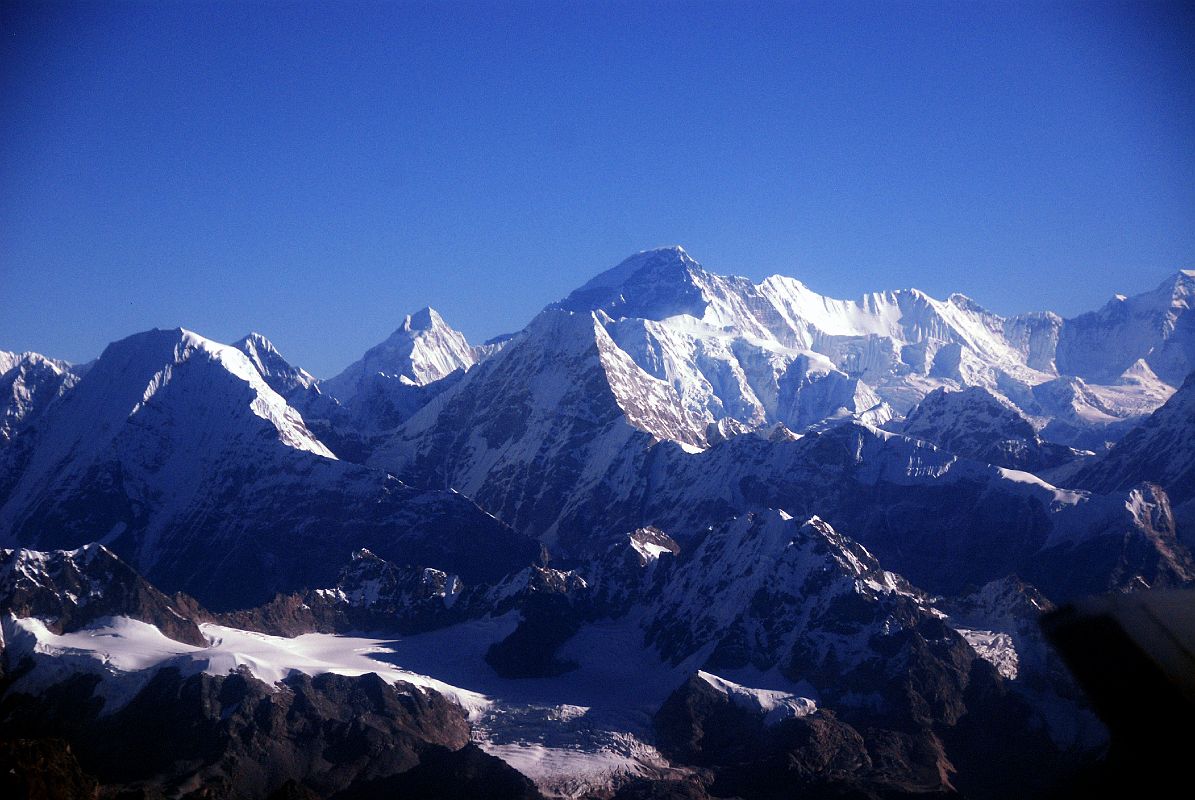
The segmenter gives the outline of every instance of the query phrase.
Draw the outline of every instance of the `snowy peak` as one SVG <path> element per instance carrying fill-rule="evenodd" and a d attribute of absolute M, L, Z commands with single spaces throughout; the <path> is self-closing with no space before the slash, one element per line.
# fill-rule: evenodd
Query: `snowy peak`
<path fill-rule="evenodd" d="M 409 333 L 416 332 L 431 331 L 435 329 L 447 327 L 442 317 L 431 306 L 426 306 L 406 317 L 401 329 Z"/>
<path fill-rule="evenodd" d="M 272 388 L 285 397 L 309 389 L 317 384 L 316 378 L 304 370 L 289 363 L 266 336 L 256 332 L 252 332 L 232 345 L 245 354 L 253 365 Z"/>
<path fill-rule="evenodd" d="M 943 387 L 932 392 L 914 408 L 897 428 L 903 435 L 929 442 L 950 452 L 998 466 L 1034 472 L 1058 465 L 1075 457 L 1075 452 L 1068 448 L 1043 442 L 1032 425 L 1011 402 L 980 387 L 969 387 L 960 391 L 949 391 Z"/>
<path fill-rule="evenodd" d="M 405 563 L 441 565 L 470 579 L 496 571 L 502 574 L 533 559 L 539 547 L 505 527 L 456 492 L 415 490 L 384 472 L 338 461 L 307 429 L 301 416 L 269 386 L 243 351 L 182 330 L 154 330 L 112 344 L 72 392 L 53 405 L 36 428 L 36 444 L 21 462 L 10 456 L 1 462 L 0 541 L 50 548 L 71 547 L 85 541 L 101 541 L 169 590 L 184 588 L 215 609 L 269 596 L 275 591 L 330 584 L 343 553 L 362 546 Z"/>
<path fill-rule="evenodd" d="M 384 380 L 412 386 L 424 386 L 444 378 L 457 370 L 469 370 L 477 361 L 477 356 L 462 334 L 448 326 L 434 309 L 427 307 L 405 317 L 401 326 L 383 342 L 367 351 L 362 358 L 325 383 L 328 392 L 343 402 L 348 402 L 376 376 Z"/>
<path fill-rule="evenodd" d="M 1195 367 L 1195 318 L 1191 314 L 1192 299 L 1195 295 L 1195 277 L 1190 270 L 1183 270 L 1166 279 L 1155 290 L 1132 296 L 1119 295 L 1102 308 L 1066 321 L 1059 336 L 1057 362 L 1060 372 L 1079 376 L 1091 382 L 1112 383 L 1139 359 L 1144 359 L 1159 378 L 1172 386 L 1178 386 Z"/>
<path fill-rule="evenodd" d="M 524 409 L 531 421 L 540 418 L 546 427 L 555 427 L 552 418 L 563 417 L 597 428 L 615 422 L 621 415 L 629 424 L 658 438 L 696 445 L 703 442 L 704 423 L 679 404 L 673 387 L 665 381 L 643 371 L 615 342 L 606 326 L 612 321 L 604 312 L 574 312 L 550 308 L 540 313 L 516 339 L 462 384 L 458 393 L 477 395 L 472 402 Z M 539 432 L 526 422 L 520 428 L 533 434 Z M 422 424 L 418 418 L 412 424 Z"/>
<path fill-rule="evenodd" d="M 0 376 L 7 374 L 21 359 L 24 354 L 13 352 L 0 350 Z"/>
<path fill-rule="evenodd" d="M 71 365 L 67 362 L 45 356 L 39 353 L 29 351 L 20 353 L 5 351 L 0 351 L 0 377 L 5 376 L 12 370 L 22 365 L 37 364 L 44 364 L 52 367 L 59 372 L 67 372 L 71 370 Z"/>
<path fill-rule="evenodd" d="M 110 345 L 79 385 L 78 398 L 94 411 L 103 431 L 114 433 L 122 424 L 146 410 L 186 418 L 190 406 L 201 405 L 204 410 L 196 415 L 196 421 L 217 412 L 210 408 L 213 399 L 233 416 L 255 425 L 245 411 L 266 424 L 278 441 L 288 446 L 333 459 L 332 453 L 308 431 L 300 415 L 267 383 L 259 370 L 242 350 L 212 341 L 182 328 L 170 330 L 154 330 L 132 336 Z M 170 398 L 170 406 L 163 405 L 164 398 Z M 236 424 L 229 418 L 224 425 Z"/>
<path fill-rule="evenodd" d="M 1004 320 L 960 293 L 940 302 L 915 289 L 873 293 L 856 300 L 838 300 L 819 295 L 797 279 L 774 275 L 757 284 L 746 278 L 718 276 L 707 271 L 679 247 L 641 252 L 590 281 L 556 306 L 571 310 L 602 310 L 615 319 L 632 318 L 702 329 L 701 339 L 734 336 L 756 346 L 789 352 L 814 351 L 830 361 L 832 367 L 869 383 L 879 391 L 880 398 L 903 412 L 929 389 L 947 380 L 995 385 L 1000 375 L 1013 375 L 1019 380 L 1044 380 L 1048 377 L 1027 366 L 1026 357 L 1003 336 Z"/>
<path fill-rule="evenodd" d="M 613 341 L 604 325 L 610 320 L 603 312 L 571 312 L 553 308 L 543 311 L 498 353 L 464 375 L 461 380 L 405 422 L 383 446 L 375 450 L 370 463 L 424 485 L 453 486 L 508 523 L 539 536 L 561 512 L 561 500 L 601 481 L 605 473 L 617 464 L 637 457 L 660 438 L 700 446 L 705 422 L 684 412 L 671 385 L 642 371 Z"/>
<path fill-rule="evenodd" d="M 1156 299 L 1163 304 L 1168 298 L 1172 307 L 1188 308 L 1191 299 L 1195 294 L 1195 270 L 1178 270 L 1177 272 L 1163 280 L 1152 294 L 1156 294 Z"/>
<path fill-rule="evenodd" d="M 701 318 L 708 303 L 700 284 L 701 266 L 679 246 L 642 251 L 592 279 L 560 302 L 549 307 L 578 312 L 602 310 L 614 318 L 631 317 L 650 319 L 663 319 L 680 314 Z"/>
<path fill-rule="evenodd" d="M 70 371 L 69 365 L 36 353 L 0 353 L 0 448 L 37 420 L 51 403 L 64 394 L 78 382 L 78 377 Z"/>
<path fill-rule="evenodd" d="M 617 289 L 636 279 L 652 277 L 680 277 L 686 274 L 689 267 L 701 268 L 679 245 L 641 251 L 625 259 L 617 265 L 599 274 L 587 282 L 558 305 L 578 307 L 569 310 L 597 310 L 591 305 L 580 306 L 585 296 L 597 297 L 597 290 Z"/>
<path fill-rule="evenodd" d="M 179 500 L 212 469 L 232 458 L 250 458 L 271 443 L 285 450 L 297 450 L 334 460 L 332 453 L 309 432 L 299 413 L 271 388 L 243 352 L 182 329 L 154 330 L 112 343 L 75 387 L 47 410 L 37 430 L 37 442 L 27 462 L 20 464 L 11 492 L 0 509 L 0 525 L 10 531 L 19 526 L 20 517 L 44 504 L 66 500 L 71 491 L 119 491 L 121 482 L 131 480 L 130 469 L 147 470 L 147 477 L 173 500 Z M 113 508 L 96 511 L 122 513 Z"/>
<path fill-rule="evenodd" d="M 820 295 L 795 278 L 775 275 L 757 283 L 742 277 L 726 277 L 710 273 L 678 246 L 641 252 L 597 276 L 550 308 L 603 313 L 612 319 L 606 326 L 617 343 L 645 372 L 672 383 L 682 403 L 712 423 L 728 418 L 750 429 L 779 421 L 796 430 L 843 411 L 877 425 L 890 413 L 904 414 L 933 389 L 978 386 L 1011 400 L 1024 415 L 1043 425 L 1055 414 L 1051 407 L 1037 403 L 1034 388 L 1060 377 L 1081 377 L 1091 383 L 1103 409 L 1097 416 L 1071 413 L 1050 434 L 1065 445 L 1084 446 L 1110 438 L 1159 404 L 1195 365 L 1195 319 L 1188 314 L 1195 272 L 1181 272 L 1154 291 L 1116 301 L 1100 311 L 1068 321 L 1047 311 L 1004 319 L 961 293 L 938 300 L 916 289 L 875 292 L 850 301 Z M 850 388 L 838 378 L 817 394 L 837 396 L 827 409 L 808 404 L 797 414 L 779 412 L 775 373 L 803 353 L 813 353 L 839 373 L 864 385 Z M 882 402 L 888 410 L 868 417 L 869 408 Z M 1122 390 L 1130 382 L 1146 391 Z"/>

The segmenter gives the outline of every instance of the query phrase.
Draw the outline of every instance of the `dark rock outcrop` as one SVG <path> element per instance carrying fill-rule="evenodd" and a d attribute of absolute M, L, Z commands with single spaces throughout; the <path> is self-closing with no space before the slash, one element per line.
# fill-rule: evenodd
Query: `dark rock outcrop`
<path fill-rule="evenodd" d="M 100 715 L 100 706 L 87 700 L 95 681 L 79 677 L 35 697 L 8 693 L 0 702 L 0 736 L 37 739 L 56 736 L 68 742 L 83 770 L 96 777 L 106 792 L 125 791 L 244 798 L 264 798 L 280 790 L 301 798 L 306 791 L 324 798 L 358 785 L 366 785 L 418 767 L 430 752 L 427 774 L 439 775 L 459 771 L 466 786 L 490 773 L 504 773 L 471 751 L 456 754 L 469 743 L 469 727 L 461 708 L 441 695 L 402 684 L 392 685 L 372 674 L 359 677 L 294 675 L 274 688 L 246 674 L 180 676 L 176 669 L 160 671 L 131 701 L 109 715 Z"/>
<path fill-rule="evenodd" d="M 104 617 L 124 616 L 154 625 L 168 637 L 191 645 L 204 646 L 206 642 L 193 618 L 197 606 L 187 597 L 168 597 L 151 585 L 131 567 L 102 545 L 92 543 L 72 551 L 0 550 L 0 610 L 22 617 L 38 617 L 55 633 L 72 632 Z"/>

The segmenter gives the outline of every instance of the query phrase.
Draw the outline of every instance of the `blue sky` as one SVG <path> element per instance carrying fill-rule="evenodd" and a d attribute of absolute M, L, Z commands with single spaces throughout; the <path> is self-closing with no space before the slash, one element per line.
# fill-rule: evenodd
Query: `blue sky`
<path fill-rule="evenodd" d="M 327 378 L 389 333 L 412 310 L 430 303 L 475 341 L 523 325 L 540 308 L 637 249 L 679 243 L 712 270 L 756 277 L 783 272 L 835 297 L 913 285 L 939 296 L 960 290 L 1002 314 L 1049 307 L 1069 315 L 1101 305 L 1112 293 L 1145 291 L 1179 268 L 1195 266 L 1195 31 L 1190 10 L 1168 3 L 569 3 L 183 4 L 18 5 L 0 8 L 0 349 L 32 349 L 72 360 L 93 358 L 108 341 L 145 328 L 183 326 L 224 341 L 260 329 L 292 360 Z"/>

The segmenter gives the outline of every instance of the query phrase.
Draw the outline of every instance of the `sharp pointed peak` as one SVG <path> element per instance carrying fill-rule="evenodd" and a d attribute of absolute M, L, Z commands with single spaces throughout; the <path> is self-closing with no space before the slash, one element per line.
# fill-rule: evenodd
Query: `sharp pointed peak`
<path fill-rule="evenodd" d="M 244 349 L 248 346 L 268 352 L 278 352 L 276 347 L 266 335 L 256 331 L 252 331 L 232 344 L 239 349 Z"/>
<path fill-rule="evenodd" d="M 424 306 L 406 317 L 402 327 L 403 331 L 427 331 L 446 326 L 442 317 L 432 306 Z"/>
<path fill-rule="evenodd" d="M 635 255 L 656 254 L 670 254 L 678 256 L 684 256 L 688 257 L 688 253 L 682 245 L 677 244 L 650 248 L 640 251 Z"/>
<path fill-rule="evenodd" d="M 637 269 L 648 267 L 662 267 L 675 264 L 690 265 L 697 265 L 697 261 L 691 257 L 681 245 L 672 245 L 642 250 L 626 258 L 616 268 L 633 266 Z"/>

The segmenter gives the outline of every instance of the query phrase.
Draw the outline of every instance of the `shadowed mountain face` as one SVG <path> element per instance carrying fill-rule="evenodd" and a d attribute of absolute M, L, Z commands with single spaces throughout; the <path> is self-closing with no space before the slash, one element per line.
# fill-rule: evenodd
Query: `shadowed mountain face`
<path fill-rule="evenodd" d="M 32 425 L 51 403 L 64 394 L 77 383 L 78 378 L 65 363 L 46 358 L 36 353 L 13 354 L 0 352 L 0 447 L 4 446 L 22 431 Z"/>
<path fill-rule="evenodd" d="M 1036 473 L 1072 461 L 1081 454 L 1071 448 L 1045 442 L 1027 418 L 1009 402 L 980 387 L 972 387 L 953 393 L 939 388 L 924 398 L 895 429 L 906 436 L 926 441 L 960 456 L 1007 468 Z"/>
<path fill-rule="evenodd" d="M 1071 321 L 1045 311 L 1004 319 L 960 294 L 939 300 L 911 288 L 838 301 L 782 275 L 759 281 L 713 274 L 678 247 L 637 253 L 542 311 L 523 330 L 476 347 L 426 307 L 331 381 L 316 380 L 256 332 L 228 347 L 182 329 L 130 335 L 82 369 L 33 354 L 0 353 L 0 548 L 0 739 L 23 742 L 0 752 L 22 782 L 37 763 L 79 790 L 259 797 L 469 796 L 483 790 L 511 797 L 720 796 L 1014 796 L 1049 789 L 1098 755 L 1103 733 L 1036 629 L 1040 611 L 1084 594 L 1186 585 L 1195 581 L 1191 354 L 1190 273 Z M 120 747 L 145 753 L 143 764 L 115 764 Z"/>
<path fill-rule="evenodd" d="M 468 743 L 468 725 L 460 709 L 442 696 L 388 683 L 375 675 L 348 677 L 326 674 L 315 677 L 297 676 L 273 687 L 244 674 L 182 676 L 168 668 L 158 673 L 136 697 L 115 713 L 104 716 L 96 706 L 76 704 L 88 694 L 85 679 L 70 680 L 38 700 L 15 694 L 4 699 L 6 734 L 43 742 L 47 733 L 67 740 L 82 781 L 98 782 L 109 792 L 147 789 L 171 793 L 196 791 L 223 796 L 267 798 L 280 791 L 301 791 L 313 797 L 381 797 L 386 783 L 405 788 L 401 797 L 442 798 L 427 776 L 438 776 L 463 797 L 471 793 L 504 798 L 539 798 L 532 783 L 498 759 L 485 755 Z M 11 765 L 10 774 L 36 775 L 44 767 L 28 761 Z"/>
<path fill-rule="evenodd" d="M 1087 464 L 1073 479 L 1075 485 L 1103 492 L 1121 490 L 1145 480 L 1163 486 L 1176 506 L 1195 498 L 1195 430 L 1191 427 L 1195 416 L 1195 378 L 1188 378 L 1170 400 L 1140 425 L 1132 430 L 1105 455 Z"/>
<path fill-rule="evenodd" d="M 90 541 L 102 541 L 168 590 L 184 590 L 217 607 L 251 606 L 278 591 L 329 582 L 343 553 L 359 544 L 403 561 L 439 563 L 474 578 L 494 578 L 533 559 L 538 548 L 455 493 L 414 489 L 381 472 L 340 461 L 311 433 L 300 414 L 269 386 L 243 352 L 182 331 L 154 331 L 112 345 L 73 390 L 52 408 L 29 434 L 30 448 L 7 448 L 2 469 L 5 499 L 0 511 L 7 543 L 69 549 Z"/>
<path fill-rule="evenodd" d="M 814 791 L 854 786 L 886 794 L 942 792 L 973 782 L 980 798 L 1040 786 L 1058 773 L 1013 769 L 985 789 L 991 759 L 976 759 L 998 729 L 1018 744 L 997 757 L 1030 763 L 1083 758 L 1092 746 L 1052 739 L 1049 727 L 1083 709 L 1053 709 L 1049 724 L 1025 701 L 1032 690 L 1058 703 L 1052 677 L 1029 644 L 1022 650 L 992 638 L 1021 636 L 1022 605 L 1042 601 L 1025 584 L 993 589 L 959 603 L 967 625 L 1000 624 L 1002 633 L 953 627 L 933 599 L 881 565 L 869 551 L 816 517 L 801 523 L 780 511 L 747 515 L 716 528 L 689 554 L 659 530 L 636 530 L 607 553 L 572 572 L 532 566 L 497 583 L 466 586 L 439 571 L 404 569 L 365 551 L 355 553 L 333 586 L 232 614 L 212 614 L 187 597 L 165 598 L 100 545 L 73 552 L 16 551 L 5 564 L 0 734 L 29 740 L 66 742 L 82 776 L 106 788 L 184 785 L 257 798 L 277 790 L 352 797 L 386 796 L 384 790 L 438 798 L 437 780 L 461 795 L 538 797 L 532 784 L 500 759 L 531 768 L 546 789 L 586 786 L 596 795 L 646 779 L 664 779 L 719 796 L 769 797 L 787 782 Z M 410 671 L 393 684 L 406 642 L 433 641 L 458 629 L 476 630 L 475 664 L 458 649 L 432 645 L 422 666 L 441 664 L 461 687 Z M 617 771 L 583 779 L 569 771 L 553 778 L 509 748 L 521 736 L 539 737 L 542 756 L 584 771 L 587 758 L 616 759 Z M 372 641 L 354 637 L 361 627 L 403 632 Z M 594 681 L 590 673 L 617 674 L 623 663 L 625 682 Z M 345 659 L 375 659 L 371 675 Z M 601 632 L 625 630 L 614 650 Z M 766 681 L 760 689 L 723 676 Z M 567 701 L 585 697 L 592 706 L 581 709 Z"/>

